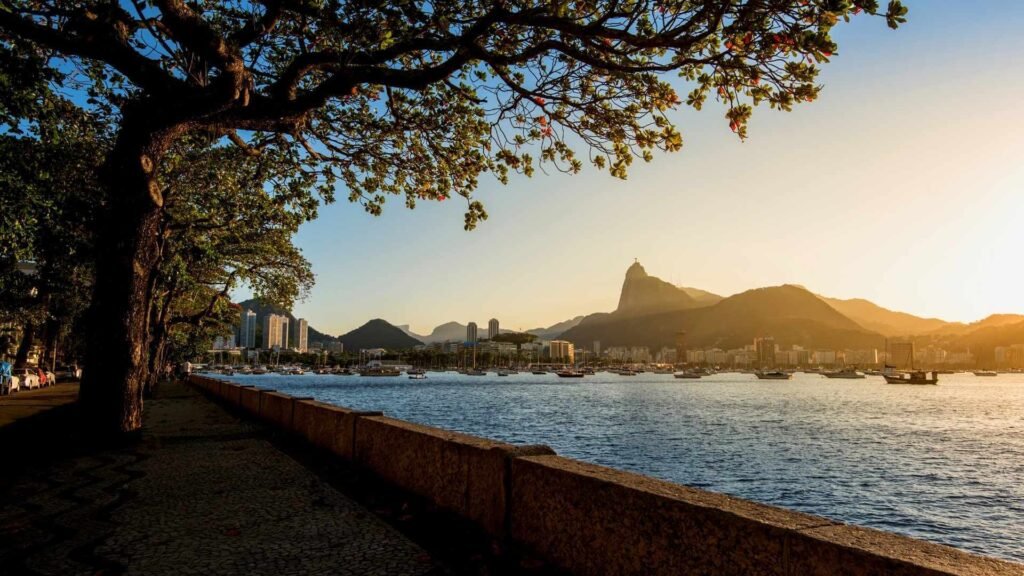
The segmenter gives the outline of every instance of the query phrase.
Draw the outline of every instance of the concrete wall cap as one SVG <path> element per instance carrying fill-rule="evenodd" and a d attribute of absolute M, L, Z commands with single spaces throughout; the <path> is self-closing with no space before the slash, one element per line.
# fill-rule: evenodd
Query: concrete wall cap
<path fill-rule="evenodd" d="M 597 483 L 648 494 L 652 496 L 666 499 L 666 503 L 675 501 L 682 505 L 704 509 L 713 513 L 738 517 L 783 529 L 796 530 L 841 524 L 827 518 L 758 503 L 719 493 L 712 492 L 653 478 L 639 474 L 575 460 L 555 455 L 522 456 L 513 460 L 513 468 L 524 463 L 555 469 Z"/>

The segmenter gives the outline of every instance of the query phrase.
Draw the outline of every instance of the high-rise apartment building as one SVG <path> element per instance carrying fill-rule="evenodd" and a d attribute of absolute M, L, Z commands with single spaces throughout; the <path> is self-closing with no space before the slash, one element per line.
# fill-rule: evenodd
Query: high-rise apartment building
<path fill-rule="evenodd" d="M 246 348 L 255 348 L 255 339 L 257 316 L 253 310 L 243 309 L 240 315 L 240 322 L 238 343 L 239 347 Z"/>
<path fill-rule="evenodd" d="M 467 326 L 466 341 L 469 343 L 476 343 L 478 339 L 478 333 L 477 324 L 474 322 L 469 322 Z"/>
<path fill-rule="evenodd" d="M 571 342 L 560 340 L 552 340 L 549 345 L 549 356 L 552 361 L 570 363 L 574 362 L 575 351 L 574 346 Z"/>
<path fill-rule="evenodd" d="M 754 343 L 758 366 L 764 368 L 773 367 L 775 364 L 775 359 L 776 345 L 773 337 L 765 337 L 761 338 L 755 338 Z"/>
<path fill-rule="evenodd" d="M 308 349 L 308 323 L 306 319 L 302 318 L 296 320 L 296 336 L 295 347 L 298 352 L 306 352 Z"/>
<path fill-rule="evenodd" d="M 267 314 L 263 319 L 263 337 L 262 346 L 264 349 L 287 348 L 289 343 L 289 337 L 288 333 L 289 323 L 287 316 L 275 314 Z"/>
<path fill-rule="evenodd" d="M 492 339 L 497 336 L 498 336 L 500 332 L 499 327 L 499 322 L 496 318 L 491 318 L 488 323 L 488 339 Z"/>

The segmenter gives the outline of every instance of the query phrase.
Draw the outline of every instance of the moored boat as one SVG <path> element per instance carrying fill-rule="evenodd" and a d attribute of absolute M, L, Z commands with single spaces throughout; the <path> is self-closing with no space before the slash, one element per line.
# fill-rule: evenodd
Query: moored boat
<path fill-rule="evenodd" d="M 679 372 L 674 374 L 674 377 L 678 379 L 700 379 L 702 375 L 696 372 Z"/>
<path fill-rule="evenodd" d="M 837 371 L 827 372 L 822 372 L 821 374 L 830 379 L 862 379 L 866 377 L 864 373 L 860 373 L 854 368 L 845 368 Z"/>
<path fill-rule="evenodd" d="M 399 376 L 402 374 L 396 369 L 388 367 L 370 367 L 360 371 L 358 376 L 367 377 L 390 377 Z"/>
<path fill-rule="evenodd" d="M 993 371 L 981 370 L 983 371 L 974 371 L 973 374 L 979 377 L 994 377 L 998 375 L 998 373 Z"/>
<path fill-rule="evenodd" d="M 769 380 L 788 380 L 792 378 L 792 374 L 786 372 L 780 371 L 759 371 L 755 373 L 758 379 Z"/>
<path fill-rule="evenodd" d="M 929 385 L 935 385 L 938 381 L 938 374 L 932 371 L 930 378 L 928 372 L 918 370 L 910 372 L 897 372 L 891 371 L 882 374 L 887 383 L 892 384 Z"/>

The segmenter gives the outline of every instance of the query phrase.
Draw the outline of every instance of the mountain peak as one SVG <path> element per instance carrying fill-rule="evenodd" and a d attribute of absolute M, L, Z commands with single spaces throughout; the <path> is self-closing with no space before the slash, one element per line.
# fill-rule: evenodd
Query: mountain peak
<path fill-rule="evenodd" d="M 627 269 L 626 274 L 626 280 L 638 278 L 645 278 L 649 276 L 643 267 L 636 259 L 633 264 Z"/>
<path fill-rule="evenodd" d="M 638 315 L 690 308 L 699 306 L 695 299 L 685 291 L 656 277 L 648 275 L 643 267 L 637 260 L 627 269 L 616 314 Z"/>

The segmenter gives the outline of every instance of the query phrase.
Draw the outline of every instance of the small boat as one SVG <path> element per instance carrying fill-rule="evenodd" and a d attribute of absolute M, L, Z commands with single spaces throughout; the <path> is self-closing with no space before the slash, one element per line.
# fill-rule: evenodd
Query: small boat
<path fill-rule="evenodd" d="M 480 370 L 470 369 L 472 370 L 467 370 L 463 373 L 464 375 L 473 376 L 486 376 L 486 372 Z"/>
<path fill-rule="evenodd" d="M 366 377 L 389 377 L 400 376 L 401 374 L 397 369 L 385 367 L 370 367 L 359 372 L 359 376 Z"/>
<path fill-rule="evenodd" d="M 792 374 L 786 372 L 780 371 L 759 371 L 755 373 L 758 379 L 769 380 L 789 380 L 792 378 Z"/>
<path fill-rule="evenodd" d="M 427 378 L 426 374 L 421 372 L 410 372 L 408 375 L 408 379 L 414 380 L 418 380 L 425 379 Z"/>
<path fill-rule="evenodd" d="M 862 379 L 866 377 L 865 374 L 857 372 L 857 370 L 853 368 L 845 368 L 841 370 L 829 372 L 822 372 L 821 374 L 830 379 Z"/>
<path fill-rule="evenodd" d="M 979 377 L 994 377 L 998 375 L 998 372 L 984 370 L 982 371 L 974 371 L 973 374 Z"/>
<path fill-rule="evenodd" d="M 531 373 L 535 375 L 545 375 L 549 373 L 547 371 L 539 370 L 533 370 Z"/>
<path fill-rule="evenodd" d="M 938 375 L 933 372 L 930 378 L 927 372 L 919 370 L 907 373 L 888 372 L 882 374 L 887 383 L 892 384 L 932 385 L 938 384 Z"/>
<path fill-rule="evenodd" d="M 699 373 L 695 372 L 678 372 L 674 374 L 674 378 L 681 379 L 699 379 L 703 376 Z"/>
<path fill-rule="evenodd" d="M 622 376 L 636 376 L 638 372 L 631 370 L 621 370 L 617 373 Z"/>
<path fill-rule="evenodd" d="M 425 375 L 425 371 L 421 369 L 414 368 L 409 370 L 408 371 L 407 369 L 406 374 L 410 376 L 417 375 Z"/>
<path fill-rule="evenodd" d="M 565 378 L 581 378 L 585 375 L 583 373 L 575 370 L 561 370 L 556 373 L 558 377 Z"/>
<path fill-rule="evenodd" d="M 509 372 L 504 370 L 498 370 L 496 374 L 500 377 L 507 377 L 509 374 Z"/>

